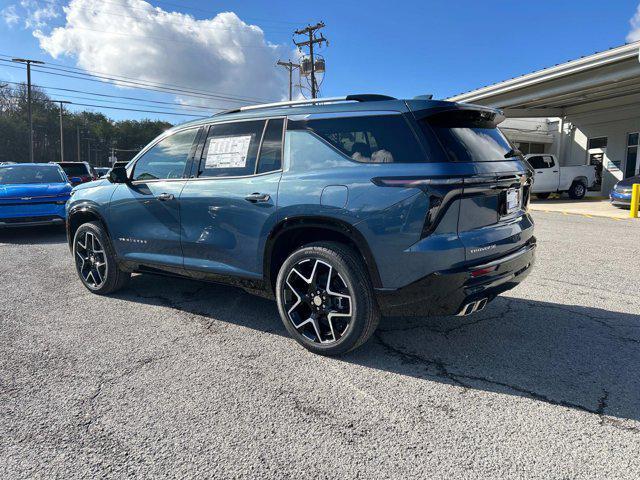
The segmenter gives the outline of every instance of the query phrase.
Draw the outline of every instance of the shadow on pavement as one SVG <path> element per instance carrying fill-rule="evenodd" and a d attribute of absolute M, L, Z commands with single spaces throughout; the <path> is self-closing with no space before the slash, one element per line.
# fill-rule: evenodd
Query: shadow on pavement
<path fill-rule="evenodd" d="M 597 414 L 610 422 L 620 422 L 613 417 L 640 421 L 640 315 L 615 312 L 589 307 L 559 304 L 500 296 L 482 312 L 466 317 L 398 318 L 383 318 L 375 336 L 361 348 L 337 360 L 406 376 L 455 385 L 467 389 L 476 389 L 531 398 L 540 401 Z M 233 287 L 146 275 L 134 276 L 130 289 L 116 295 L 120 298 L 145 304 L 161 305 L 204 316 L 211 324 L 221 321 L 283 336 L 288 335 L 281 322 L 274 302 L 252 295 Z M 620 427 L 640 432 L 638 427 L 625 425 Z M 292 342 L 291 348 L 300 348 Z"/>
<path fill-rule="evenodd" d="M 0 228 L 0 244 L 19 244 L 23 245 L 34 244 L 53 244 L 66 243 L 66 234 L 64 225 L 57 225 L 53 226 L 14 227 L 6 228 Z"/>

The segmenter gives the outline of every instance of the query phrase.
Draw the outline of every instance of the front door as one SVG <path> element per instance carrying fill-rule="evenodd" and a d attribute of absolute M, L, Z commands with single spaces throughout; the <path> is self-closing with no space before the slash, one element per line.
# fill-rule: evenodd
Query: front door
<path fill-rule="evenodd" d="M 151 265 L 171 271 L 181 270 L 183 259 L 181 244 L 180 213 L 180 196 L 186 183 L 185 173 L 190 155 L 193 149 L 198 129 L 193 128 L 177 132 L 163 138 L 137 158 L 130 172 L 131 183 L 121 184 L 115 190 L 110 203 L 110 234 L 117 253 L 124 260 Z"/>
<path fill-rule="evenodd" d="M 551 155 L 541 155 L 539 156 L 533 156 L 528 158 L 528 161 L 535 171 L 534 182 L 532 189 L 533 193 L 544 192 L 554 192 L 558 190 L 559 174 L 559 169 Z"/>
<path fill-rule="evenodd" d="M 281 171 L 283 127 L 283 118 L 242 121 L 215 124 L 211 126 L 204 146 L 195 179 L 189 181 L 182 192 L 181 199 L 184 263 L 186 269 L 195 277 L 223 275 L 229 275 L 256 280 L 262 278 L 263 254 L 266 236 L 276 223 L 277 197 Z"/>
<path fill-rule="evenodd" d="M 627 139 L 627 147 L 624 178 L 632 177 L 639 174 L 640 166 L 638 159 L 639 132 L 634 133 L 629 133 Z"/>

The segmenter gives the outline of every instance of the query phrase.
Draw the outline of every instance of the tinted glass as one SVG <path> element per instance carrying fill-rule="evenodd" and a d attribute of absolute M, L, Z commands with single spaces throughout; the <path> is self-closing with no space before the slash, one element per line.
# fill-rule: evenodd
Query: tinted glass
<path fill-rule="evenodd" d="M 629 134 L 628 135 L 628 146 L 637 146 L 639 141 L 639 134 L 637 133 L 631 133 Z"/>
<path fill-rule="evenodd" d="M 527 159 L 527 160 L 534 169 L 539 169 L 548 168 L 548 164 L 546 163 L 545 162 L 542 156 L 534 156 Z"/>
<path fill-rule="evenodd" d="M 54 166 L 27 166 L 13 165 L 0 167 L 0 185 L 28 184 L 45 183 L 62 183 L 68 181 L 63 176 L 58 168 Z"/>
<path fill-rule="evenodd" d="M 197 128 L 179 132 L 167 137 L 156 144 L 141 157 L 137 161 L 134 168 L 133 177 L 134 180 L 146 180 L 163 179 L 182 178 L 185 168 L 188 156 L 197 132 Z"/>
<path fill-rule="evenodd" d="M 220 124 L 212 125 L 209 131 L 200 165 L 200 177 L 242 176 L 254 174 L 259 146 L 265 124 L 264 120 Z"/>
<path fill-rule="evenodd" d="M 75 177 L 86 176 L 90 174 L 86 165 L 82 163 L 61 163 L 60 165 L 63 169 L 68 177 Z"/>
<path fill-rule="evenodd" d="M 608 141 L 607 137 L 599 137 L 597 138 L 592 138 L 588 140 L 588 149 L 597 148 L 606 148 L 607 146 Z"/>
<path fill-rule="evenodd" d="M 427 161 L 426 156 L 420 147 L 411 129 L 402 115 L 382 115 L 378 116 L 370 116 L 294 121 L 289 121 L 288 130 L 310 130 L 328 142 L 353 160 L 366 163 L 414 163 Z"/>
<path fill-rule="evenodd" d="M 263 173 L 278 170 L 281 168 L 282 147 L 283 119 L 272 119 L 268 121 L 260 149 L 257 173 Z"/>
<path fill-rule="evenodd" d="M 456 110 L 434 115 L 420 121 L 424 131 L 432 130 L 438 138 L 450 160 L 458 162 L 468 162 L 501 161 L 508 157 L 513 148 L 505 136 L 496 126 L 496 114 L 492 112 L 469 110 Z"/>

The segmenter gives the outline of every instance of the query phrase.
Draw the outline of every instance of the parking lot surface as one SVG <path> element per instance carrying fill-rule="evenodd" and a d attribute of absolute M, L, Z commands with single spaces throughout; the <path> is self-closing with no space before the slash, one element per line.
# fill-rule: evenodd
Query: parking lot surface
<path fill-rule="evenodd" d="M 325 358 L 308 353 L 287 337 L 274 303 L 229 287 L 144 275 L 135 276 L 129 289 L 111 297 L 93 296 L 78 282 L 62 230 L 44 229 L 0 232 L 0 478 L 162 477 L 181 478 L 639 478 L 640 472 L 640 339 L 639 251 L 640 222 L 535 212 L 539 246 L 537 267 L 525 283 L 491 303 L 483 312 L 465 318 L 384 318 L 377 334 L 364 347 L 342 358 Z"/>

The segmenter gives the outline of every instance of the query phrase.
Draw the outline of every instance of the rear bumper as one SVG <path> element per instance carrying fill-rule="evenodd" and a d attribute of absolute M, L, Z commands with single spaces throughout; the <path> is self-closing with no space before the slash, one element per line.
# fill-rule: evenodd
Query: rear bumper
<path fill-rule="evenodd" d="M 535 258 L 536 240 L 533 236 L 529 242 L 517 251 L 483 264 L 473 263 L 454 270 L 435 272 L 405 287 L 395 290 L 376 289 L 377 300 L 383 314 L 390 315 L 424 316 L 437 315 L 453 315 L 459 313 L 468 303 L 486 298 L 490 301 L 498 295 L 515 287 L 527 277 L 534 263 Z M 494 266 L 495 270 L 489 274 L 474 278 L 471 271 Z"/>

